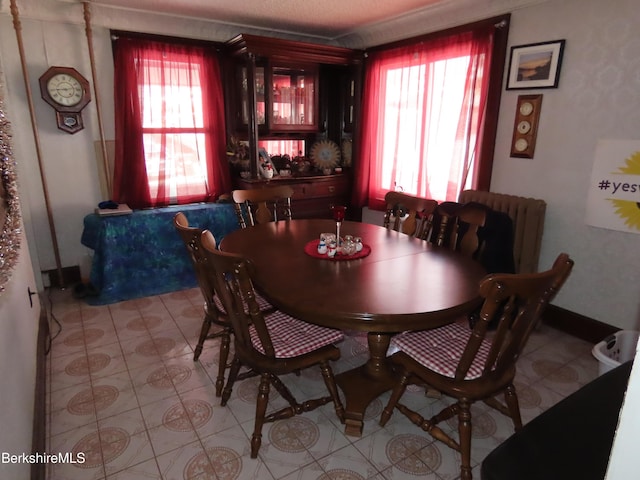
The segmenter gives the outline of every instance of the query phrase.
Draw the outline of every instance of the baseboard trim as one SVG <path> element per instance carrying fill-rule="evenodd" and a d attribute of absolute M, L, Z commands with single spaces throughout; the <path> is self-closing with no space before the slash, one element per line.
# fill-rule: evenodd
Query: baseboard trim
<path fill-rule="evenodd" d="M 35 394 L 32 437 L 32 453 L 46 453 L 46 410 L 47 406 L 46 379 L 46 357 L 50 335 L 47 311 L 46 307 L 42 303 L 39 321 L 39 326 L 37 340 L 37 351 L 36 374 Z M 46 474 L 46 464 L 43 462 L 33 462 L 31 468 L 31 480 L 45 480 Z"/>
<path fill-rule="evenodd" d="M 581 339 L 595 344 L 601 341 L 608 336 L 620 330 L 620 328 L 615 327 L 554 305 L 549 305 L 545 311 L 543 318 L 544 323 L 557 329 Z"/>

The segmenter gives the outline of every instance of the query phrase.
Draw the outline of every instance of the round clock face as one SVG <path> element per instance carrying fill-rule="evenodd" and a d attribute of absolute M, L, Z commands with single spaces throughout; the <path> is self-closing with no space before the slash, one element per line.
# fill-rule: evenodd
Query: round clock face
<path fill-rule="evenodd" d="M 521 152 L 525 151 L 528 147 L 528 145 L 529 145 L 527 140 L 521 138 L 516 141 L 514 146 L 516 151 Z"/>
<path fill-rule="evenodd" d="M 520 134 L 527 134 L 531 129 L 531 124 L 527 121 L 522 120 L 524 121 L 519 122 L 517 126 L 517 129 Z"/>
<path fill-rule="evenodd" d="M 531 102 L 525 102 L 523 103 L 522 103 L 519 110 L 522 115 L 526 116 L 530 115 L 533 111 L 534 108 Z"/>
<path fill-rule="evenodd" d="M 53 75 L 47 83 L 46 87 L 51 99 L 60 105 L 67 107 L 76 105 L 82 100 L 84 92 L 81 83 L 71 75 L 64 73 Z"/>

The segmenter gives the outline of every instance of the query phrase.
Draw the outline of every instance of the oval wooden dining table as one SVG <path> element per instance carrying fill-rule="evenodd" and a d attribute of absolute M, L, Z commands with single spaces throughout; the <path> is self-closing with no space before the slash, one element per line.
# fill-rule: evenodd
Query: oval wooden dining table
<path fill-rule="evenodd" d="M 479 283 L 486 272 L 478 262 L 451 250 L 435 246 L 425 241 L 372 224 L 346 221 L 341 225 L 341 235 L 359 236 L 371 252 L 363 258 L 346 260 L 313 257 L 305 252 L 305 245 L 325 232 L 335 233 L 336 225 L 333 220 L 302 219 L 267 223 L 235 231 L 225 236 L 220 245 L 222 251 L 239 254 L 249 259 L 255 267 L 254 285 L 276 307 L 291 315 L 315 324 L 346 330 L 367 332 L 369 359 L 364 365 L 337 375 L 336 380 L 345 396 L 345 434 L 361 436 L 365 411 L 370 402 L 392 387 L 394 382 L 393 366 L 387 360 L 387 351 L 392 335 L 402 331 L 434 328 L 446 324 L 480 304 Z"/>

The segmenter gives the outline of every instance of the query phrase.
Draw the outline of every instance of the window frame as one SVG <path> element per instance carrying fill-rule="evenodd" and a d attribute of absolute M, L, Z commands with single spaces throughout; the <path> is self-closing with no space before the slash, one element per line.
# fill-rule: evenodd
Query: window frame
<path fill-rule="evenodd" d="M 200 160 L 200 169 L 204 168 L 206 192 L 202 193 L 181 193 L 165 195 L 166 201 L 158 200 L 162 197 L 131 194 L 132 185 L 125 179 L 120 181 L 118 186 L 114 185 L 113 196 L 123 203 L 129 203 L 132 208 L 150 208 L 172 205 L 181 205 L 209 201 L 231 189 L 231 184 L 225 152 L 226 138 L 226 125 L 224 120 L 225 102 L 219 102 L 220 106 L 219 118 L 215 119 L 215 124 L 223 125 L 222 137 L 215 140 L 211 137 L 215 131 L 210 124 L 212 122 L 211 115 L 204 113 L 208 105 L 202 104 L 203 117 L 192 127 L 170 126 L 165 127 L 153 126 L 145 126 L 144 113 L 139 127 L 140 145 L 147 142 L 147 135 L 158 135 L 165 138 L 160 144 L 169 144 L 173 135 L 187 134 L 196 137 L 204 135 L 204 139 L 196 139 L 199 152 L 203 149 L 199 146 L 206 145 L 204 149 L 206 158 Z M 220 53 L 222 47 L 222 43 L 116 30 L 111 30 L 114 61 L 116 60 L 116 43 L 119 38 L 131 39 L 189 47 L 198 47 Z M 224 91 L 224 59 L 219 57 L 218 64 L 220 85 L 219 89 Z M 126 162 L 118 161 L 117 129 L 116 127 L 116 156 L 114 170 L 120 165 L 121 172 Z M 142 96 L 145 89 L 151 84 L 138 83 L 138 95 Z M 153 175 L 148 175 L 146 189 L 153 190 Z M 148 166 L 148 157 L 153 154 L 143 149 L 141 153 Z M 211 72 L 202 64 L 201 76 Z M 222 151 L 218 152 L 217 147 L 210 150 L 210 145 L 222 145 Z M 135 190 L 140 187 L 142 178 L 137 176 L 138 187 L 132 186 Z M 114 183 L 117 182 L 118 173 L 114 171 Z M 186 184 L 197 186 L 187 180 Z M 196 182 L 199 189 L 201 183 Z M 217 164 L 224 161 L 224 165 Z"/>
<path fill-rule="evenodd" d="M 481 137 L 481 146 L 477 159 L 477 166 L 474 170 L 474 176 L 471 180 L 474 189 L 486 191 L 490 189 L 496 138 L 507 53 L 508 36 L 511 14 L 504 14 L 475 22 L 394 42 L 384 44 L 367 49 L 367 53 L 387 50 L 419 43 L 425 43 L 452 35 L 484 29 L 491 26 L 495 27 L 494 41 L 492 48 L 492 61 L 489 73 L 489 85 L 484 126 Z M 358 200 L 354 191 L 354 201 Z"/>
<path fill-rule="evenodd" d="M 207 158 L 207 154 L 205 146 L 206 136 L 211 133 L 204 125 L 204 119 L 202 98 L 200 98 L 200 109 L 198 121 L 192 126 L 188 127 L 180 126 L 148 126 L 144 124 L 148 112 L 143 112 L 141 131 L 143 139 L 143 144 L 153 143 L 153 137 L 157 135 L 161 139 L 159 143 L 163 146 L 159 150 L 164 150 L 178 138 L 182 135 L 203 136 L 200 140 L 196 140 L 196 145 L 202 145 L 202 148 L 195 148 L 205 157 L 199 161 L 200 167 L 205 169 L 203 183 L 197 182 L 186 182 L 193 187 L 203 188 L 202 197 L 206 195 L 207 187 L 208 169 L 213 168 L 212 159 Z M 145 162 L 147 166 L 148 183 L 151 190 L 153 190 L 152 185 L 156 177 L 149 174 L 150 161 L 157 151 L 155 149 L 149 150 L 145 147 Z M 170 204 L 180 204 L 182 197 L 176 193 L 168 195 L 170 199 Z M 154 82 L 139 84 L 142 91 L 153 90 Z M 153 102 L 143 101 L 144 105 L 153 110 Z M 187 159 L 183 158 L 180 165 L 185 171 Z M 170 182 L 165 186 L 170 189 L 174 188 L 176 183 Z M 160 92 L 160 98 L 166 98 L 166 92 Z M 203 77 L 200 72 L 191 72 L 191 74 Z M 143 70 L 148 70 L 153 67 L 147 64 Z M 190 97 L 194 94 L 193 87 L 190 87 Z M 200 70 L 204 69 L 204 65 L 198 64 Z M 170 157 L 164 156 L 164 162 L 168 161 Z M 162 154 L 158 161 L 163 162 Z M 157 100 L 152 94 L 150 99 Z M 202 89 L 200 89 L 200 97 L 202 97 Z M 173 60 L 174 64 L 180 60 Z M 187 69 L 178 69 L 182 72 Z M 162 68 L 158 66 L 152 68 Z M 184 142 L 179 143 L 184 146 Z"/>

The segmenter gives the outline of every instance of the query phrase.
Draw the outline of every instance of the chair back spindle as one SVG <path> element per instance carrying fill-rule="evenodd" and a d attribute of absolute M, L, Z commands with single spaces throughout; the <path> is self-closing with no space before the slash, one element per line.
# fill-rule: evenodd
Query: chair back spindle
<path fill-rule="evenodd" d="M 203 350 L 204 342 L 209 339 L 221 338 L 218 365 L 218 375 L 216 379 L 216 395 L 221 396 L 223 389 L 229 351 L 231 333 L 231 327 L 225 311 L 221 308 L 216 300 L 214 287 L 207 273 L 207 260 L 201 242 L 202 229 L 190 226 L 186 216 L 183 212 L 178 212 L 173 219 L 174 226 L 181 238 L 189 254 L 199 288 L 204 299 L 204 316 L 197 344 L 194 350 L 194 361 L 198 360 Z M 215 238 L 211 236 L 210 248 L 216 248 Z M 211 332 L 211 328 L 213 324 L 220 326 L 220 330 Z"/>
<path fill-rule="evenodd" d="M 482 251 L 484 246 L 480 240 L 479 233 L 479 229 L 485 226 L 487 216 L 488 208 L 478 203 L 458 204 L 451 202 L 446 202 L 439 205 L 436 210 L 439 221 L 435 243 L 439 246 L 444 246 L 453 250 L 461 251 L 464 255 L 478 259 L 482 256 Z"/>
<path fill-rule="evenodd" d="M 206 260 L 202 250 L 201 240 L 200 240 L 203 230 L 199 228 L 190 226 L 184 212 L 178 212 L 174 217 L 174 225 L 184 244 L 187 250 L 191 260 L 199 287 L 206 302 L 207 306 L 212 312 L 216 311 L 214 304 L 214 290 L 205 271 L 204 264 Z M 213 248 L 216 248 L 216 242 L 213 238 Z"/>
<path fill-rule="evenodd" d="M 273 221 L 286 220 L 291 220 L 292 216 L 291 205 L 291 201 L 294 191 L 290 186 L 284 185 L 279 186 L 244 190 L 234 190 L 232 193 L 232 198 L 234 202 L 234 210 L 240 227 L 243 228 Z"/>
<path fill-rule="evenodd" d="M 438 205 L 435 200 L 422 198 L 406 194 L 402 192 L 390 191 L 385 196 L 386 209 L 383 221 L 383 226 L 388 229 L 400 232 L 426 240 L 428 240 L 431 233 L 433 218 L 433 213 Z"/>

